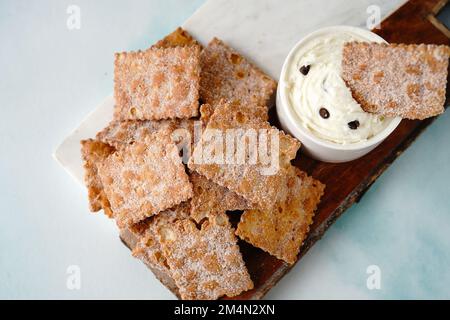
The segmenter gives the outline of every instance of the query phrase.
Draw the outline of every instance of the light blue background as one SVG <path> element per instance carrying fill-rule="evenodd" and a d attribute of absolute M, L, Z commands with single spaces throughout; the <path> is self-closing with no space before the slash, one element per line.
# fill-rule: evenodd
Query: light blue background
<path fill-rule="evenodd" d="M 173 299 L 171 295 L 140 262 L 130 256 L 130 252 L 119 242 L 113 223 L 103 216 L 89 214 L 84 190 L 77 185 L 50 156 L 53 150 L 93 107 L 112 91 L 112 52 L 145 48 L 183 22 L 202 4 L 204 0 L 186 1 L 91 1 L 85 0 L 63 1 L 22 1 L 0 1 L 0 36 L 2 43 L 0 60 L 0 298 L 150 298 Z M 450 298 L 450 113 L 446 112 L 383 174 L 361 201 L 346 212 L 300 262 L 266 297 L 271 299 L 324 298 L 407 298 Z M 81 7 L 81 30 L 69 31 L 66 26 L 67 6 L 75 3 Z M 369 290 L 366 286 L 366 267 L 377 264 L 381 270 L 381 290 Z M 72 264 L 81 268 L 81 290 L 68 290 L 66 269 Z"/>

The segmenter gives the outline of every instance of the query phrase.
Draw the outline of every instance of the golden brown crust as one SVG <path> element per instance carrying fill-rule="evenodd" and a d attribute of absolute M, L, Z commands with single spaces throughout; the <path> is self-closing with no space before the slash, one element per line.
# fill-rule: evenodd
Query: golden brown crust
<path fill-rule="evenodd" d="M 202 224 L 200 231 L 192 220 L 186 219 L 158 228 L 158 233 L 162 248 L 173 277 L 179 289 L 182 299 L 216 299 L 225 295 L 230 297 L 238 295 L 242 292 L 253 288 L 253 284 L 243 261 L 234 232 L 225 213 L 221 213 L 210 218 Z"/>
<path fill-rule="evenodd" d="M 222 99 L 229 101 L 237 101 L 242 104 L 254 104 L 263 106 L 267 106 L 276 89 L 276 81 L 272 79 L 258 68 L 253 65 L 237 52 L 215 37 L 201 53 L 201 61 L 200 97 L 203 102 L 208 103 L 214 106 Z"/>
<path fill-rule="evenodd" d="M 109 202 L 104 192 L 102 183 L 98 175 L 98 166 L 110 155 L 115 151 L 114 147 L 96 140 L 89 139 L 81 141 L 81 152 L 84 163 L 85 176 L 84 177 L 88 192 L 89 205 L 92 212 L 96 212 L 102 209 L 108 217 L 112 217 L 113 214 L 111 210 Z"/>
<path fill-rule="evenodd" d="M 152 48 L 145 51 L 116 53 L 115 58 L 114 83 L 115 109 L 114 116 L 115 120 L 156 120 L 178 118 L 190 118 L 198 115 L 199 84 L 200 70 L 199 60 L 200 50 L 199 46 L 189 46 L 187 47 L 159 48 Z"/>
<path fill-rule="evenodd" d="M 177 148 L 171 139 L 168 130 L 148 135 L 142 140 L 126 146 L 118 150 L 104 161 L 99 168 L 98 172 L 116 218 L 117 224 L 121 227 L 129 226 L 189 199 L 192 197 L 192 187 L 178 153 Z"/>
<path fill-rule="evenodd" d="M 447 77 L 448 61 L 450 49 L 446 46 L 430 45 L 381 44 L 373 43 L 350 42 L 345 44 L 343 51 L 342 70 L 343 78 L 351 90 L 354 98 L 359 102 L 365 111 L 391 117 L 398 116 L 409 119 L 423 119 L 438 115 L 444 111 L 445 94 Z"/>
<path fill-rule="evenodd" d="M 314 179 L 308 176 L 298 168 L 292 167 L 285 186 L 288 190 L 287 196 L 279 199 L 274 209 L 270 211 L 250 210 L 245 211 L 241 218 L 236 233 L 240 238 L 280 259 L 292 265 L 297 259 L 299 250 L 309 231 L 309 227 L 313 220 L 313 216 L 324 190 L 325 185 Z"/>

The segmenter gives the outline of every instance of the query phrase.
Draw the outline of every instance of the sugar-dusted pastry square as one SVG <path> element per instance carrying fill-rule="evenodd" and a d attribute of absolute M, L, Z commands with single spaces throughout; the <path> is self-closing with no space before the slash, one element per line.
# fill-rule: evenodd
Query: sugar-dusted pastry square
<path fill-rule="evenodd" d="M 149 135 L 138 141 L 119 149 L 102 163 L 98 170 L 106 194 L 109 200 L 119 227 L 129 226 L 189 199 L 192 197 L 192 186 L 186 173 L 176 146 L 170 138 L 170 133 L 166 131 L 161 131 Z"/>
<path fill-rule="evenodd" d="M 271 126 L 265 119 L 265 114 L 266 107 L 261 107 L 254 105 L 243 105 L 235 103 L 222 102 L 217 105 L 204 131 L 200 140 L 196 145 L 193 154 L 188 163 L 188 167 L 223 187 L 228 189 L 243 197 L 254 207 L 265 209 L 270 209 L 276 201 L 276 197 L 284 182 L 286 174 L 286 168 L 290 166 L 290 160 L 294 158 L 300 146 L 299 141 Z"/>
<path fill-rule="evenodd" d="M 182 47 L 159 48 L 154 47 L 144 51 L 115 53 L 114 84 L 115 110 L 114 115 L 115 120 L 155 120 L 179 118 L 188 118 L 197 116 L 198 112 L 200 65 L 199 60 L 200 46 L 186 46 Z"/>
<path fill-rule="evenodd" d="M 159 228 L 158 232 L 162 248 L 174 280 L 178 287 L 182 299 L 190 300 L 195 299 L 217 299 L 223 296 L 234 297 L 242 292 L 253 288 L 253 284 L 241 255 L 234 232 L 225 213 L 221 213 L 210 217 L 198 228 L 192 220 L 186 219 L 177 221 L 173 224 L 168 224 Z"/>
<path fill-rule="evenodd" d="M 250 103 L 264 106 L 268 105 L 276 89 L 276 81 L 271 78 L 241 55 L 235 50 L 228 46 L 221 40 L 214 38 L 202 52 L 200 61 L 201 63 L 200 97 L 203 102 L 215 105 L 222 99 L 229 101 L 237 101 L 243 104 L 248 104 Z"/>
<path fill-rule="evenodd" d="M 289 176 L 284 187 L 288 191 L 286 197 L 280 197 L 276 205 L 273 210 L 247 210 L 241 217 L 236 233 L 240 238 L 280 259 L 292 265 L 297 259 L 300 248 L 308 233 L 310 225 L 313 221 L 314 212 L 324 191 L 325 185 L 309 176 L 296 167 L 291 167 Z"/>
<path fill-rule="evenodd" d="M 450 47 L 444 46 L 419 44 L 421 45 L 389 44 L 350 42 L 345 44 L 343 51 L 342 70 L 342 76 L 347 85 L 351 89 L 353 97 L 360 103 L 364 111 L 383 115 L 391 117 L 398 116 L 409 119 L 423 119 L 441 114 L 444 110 L 445 95 L 447 79 L 448 61 L 450 54 Z"/>

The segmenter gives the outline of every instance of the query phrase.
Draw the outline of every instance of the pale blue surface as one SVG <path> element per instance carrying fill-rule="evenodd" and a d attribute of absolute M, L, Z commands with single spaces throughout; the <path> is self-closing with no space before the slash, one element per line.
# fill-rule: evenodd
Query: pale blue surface
<path fill-rule="evenodd" d="M 2 154 L 0 164 L 0 298 L 174 298 L 154 278 L 139 261 L 131 258 L 129 251 L 119 243 L 113 224 L 104 217 L 88 214 L 84 192 L 51 158 L 52 151 L 97 103 L 112 91 L 112 52 L 144 48 L 183 22 L 203 1 L 64 1 L 0 1 L 0 36 L 2 43 L 0 54 L 0 149 Z M 450 160 L 450 116 L 448 112 L 434 123 L 381 177 L 359 203 L 346 212 L 296 267 L 268 294 L 268 298 L 450 298 Z M 70 3 L 81 6 L 82 30 L 70 31 L 66 28 L 66 8 Z M 66 289 L 66 270 L 69 265 L 79 265 L 82 273 L 82 289 L 75 291 Z M 367 290 L 366 285 L 366 267 L 373 264 L 378 265 L 382 271 L 381 290 Z"/>

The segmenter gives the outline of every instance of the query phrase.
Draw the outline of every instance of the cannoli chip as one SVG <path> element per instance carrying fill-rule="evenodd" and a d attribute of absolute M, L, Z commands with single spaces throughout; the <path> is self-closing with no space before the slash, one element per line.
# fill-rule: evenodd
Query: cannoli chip
<path fill-rule="evenodd" d="M 342 70 L 343 79 L 351 90 L 353 96 L 365 111 L 391 117 L 398 116 L 409 119 L 423 119 L 441 114 L 444 110 L 445 95 L 447 78 L 448 63 L 450 48 L 445 46 L 419 44 L 415 45 L 350 42 L 345 44 L 343 51 Z"/>
<path fill-rule="evenodd" d="M 242 292 L 254 288 L 251 280 L 239 249 L 235 235 L 226 215 L 222 213 L 211 217 L 201 225 L 200 231 L 191 219 L 180 220 L 172 224 L 158 228 L 158 232 L 165 257 L 170 268 L 174 280 L 178 287 L 182 299 L 216 299 L 223 296 L 234 297 Z"/>
<path fill-rule="evenodd" d="M 192 187 L 184 168 L 176 146 L 171 139 L 169 131 L 163 131 L 146 136 L 142 141 L 137 141 L 120 149 L 105 160 L 99 168 L 99 174 L 117 221 L 118 227 L 130 226 L 148 217 L 170 208 L 192 197 Z"/>
<path fill-rule="evenodd" d="M 198 115 L 198 110 L 200 66 L 199 61 L 200 50 L 199 46 L 190 46 L 186 47 L 160 48 L 151 48 L 145 51 L 116 53 L 115 58 L 114 83 L 114 94 L 116 104 L 114 114 L 115 120 L 156 120 L 176 118 L 190 118 Z"/>
<path fill-rule="evenodd" d="M 308 176 L 298 168 L 292 167 L 290 175 L 285 186 L 288 190 L 287 197 L 280 199 L 274 209 L 270 211 L 252 210 L 248 210 L 244 212 L 238 225 L 236 233 L 240 238 L 286 262 L 292 264 L 296 261 L 301 246 L 309 231 L 309 227 L 313 220 L 314 213 L 322 195 L 325 187 L 322 183 Z"/>

